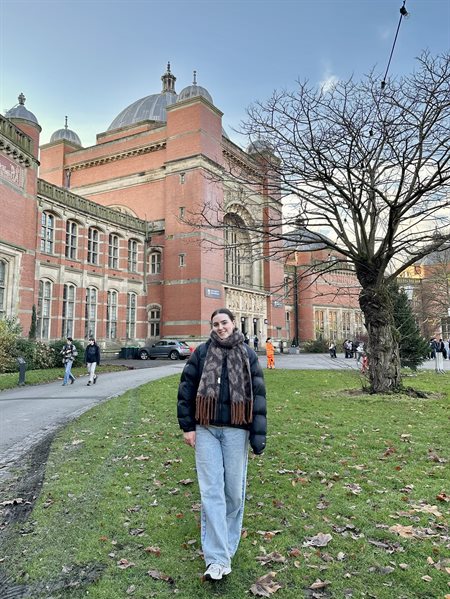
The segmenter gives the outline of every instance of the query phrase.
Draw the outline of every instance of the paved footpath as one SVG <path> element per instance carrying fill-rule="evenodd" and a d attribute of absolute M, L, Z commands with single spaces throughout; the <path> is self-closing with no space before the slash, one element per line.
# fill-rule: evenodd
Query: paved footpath
<path fill-rule="evenodd" d="M 78 377 L 73 385 L 62 387 L 61 381 L 41 385 L 20 387 L 10 390 L 0 392 L 0 480 L 8 475 L 9 467 L 20 459 L 28 450 L 48 436 L 95 405 L 146 383 L 174 374 L 180 375 L 185 362 L 126 360 L 120 362 L 114 359 L 114 363 L 121 363 L 133 369 L 119 372 L 100 374 L 96 385 L 86 386 L 87 376 Z M 327 354 L 277 354 L 275 358 L 276 368 L 296 370 L 307 369 L 328 369 L 337 370 L 358 368 L 355 359 L 346 359 L 339 354 L 337 359 L 331 359 Z M 424 362 L 423 368 L 434 369 L 434 360 Z M 265 355 L 259 355 L 260 363 L 265 369 L 266 361 Z"/>

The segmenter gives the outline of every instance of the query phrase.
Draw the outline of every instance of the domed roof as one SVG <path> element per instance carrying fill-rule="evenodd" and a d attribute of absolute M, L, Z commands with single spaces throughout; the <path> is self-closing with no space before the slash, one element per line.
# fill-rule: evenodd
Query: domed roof
<path fill-rule="evenodd" d="M 66 115 L 65 120 L 65 128 L 59 129 L 53 133 L 50 139 L 50 143 L 55 142 L 61 140 L 66 140 L 72 143 L 77 145 L 82 146 L 81 140 L 77 134 L 73 130 L 69 129 L 67 124 L 68 118 Z"/>
<path fill-rule="evenodd" d="M 196 78 L 196 70 L 194 72 L 193 84 L 184 88 L 178 96 L 177 102 L 191 98 L 200 96 L 205 98 L 213 105 L 213 100 L 208 90 L 201 86 L 197 85 Z"/>
<path fill-rule="evenodd" d="M 248 146 L 246 150 L 248 154 L 254 154 L 273 153 L 273 148 L 271 144 L 267 141 L 261 138 L 257 138 L 252 142 Z"/>
<path fill-rule="evenodd" d="M 39 125 L 38 121 L 35 115 L 27 109 L 25 107 L 25 103 L 26 99 L 23 93 L 21 93 L 18 98 L 19 103 L 12 108 L 6 112 L 5 117 L 9 119 L 21 119 L 29 121 Z"/>
<path fill-rule="evenodd" d="M 175 91 L 175 85 L 176 77 L 170 72 L 170 63 L 168 63 L 166 72 L 161 78 L 163 85 L 162 93 L 147 96 L 136 101 L 131 104 L 122 111 L 119 114 L 112 122 L 108 129 L 108 131 L 136 123 L 145 120 L 150 120 L 164 122 L 166 121 L 166 107 L 173 104 L 177 101 L 177 95 Z"/>

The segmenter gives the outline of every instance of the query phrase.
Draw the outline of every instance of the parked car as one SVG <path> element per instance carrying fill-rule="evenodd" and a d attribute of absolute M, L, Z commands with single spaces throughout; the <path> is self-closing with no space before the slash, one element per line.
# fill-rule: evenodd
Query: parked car
<path fill-rule="evenodd" d="M 183 360 L 189 357 L 191 353 L 191 350 L 187 343 L 183 341 L 174 339 L 163 339 L 149 346 L 144 346 L 138 350 L 138 355 L 141 360 L 161 358 L 168 358 L 172 360 L 182 359 Z"/>

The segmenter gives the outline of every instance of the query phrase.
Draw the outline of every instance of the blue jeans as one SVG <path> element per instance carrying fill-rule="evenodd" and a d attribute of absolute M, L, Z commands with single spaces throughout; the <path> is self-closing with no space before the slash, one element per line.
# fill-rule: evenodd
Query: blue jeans
<path fill-rule="evenodd" d="M 196 428 L 196 437 L 195 452 L 197 473 L 201 497 L 201 542 L 206 564 L 215 563 L 229 567 L 232 558 L 236 552 L 240 541 L 245 499 L 249 432 L 245 430 L 231 427 L 198 426 Z"/>
<path fill-rule="evenodd" d="M 71 372 L 72 364 L 73 363 L 72 360 L 69 360 L 65 365 L 65 371 L 63 384 L 66 385 L 68 384 L 69 380 L 70 379 L 76 380 L 75 379 Z"/>

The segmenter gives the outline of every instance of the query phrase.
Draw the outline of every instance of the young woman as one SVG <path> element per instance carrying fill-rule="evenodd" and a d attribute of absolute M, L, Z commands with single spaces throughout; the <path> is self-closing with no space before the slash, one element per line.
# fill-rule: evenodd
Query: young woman
<path fill-rule="evenodd" d="M 97 366 L 100 365 L 100 349 L 94 338 L 90 336 L 89 342 L 85 350 L 85 356 L 84 360 L 87 367 L 89 378 L 87 385 L 95 384 L 97 380 L 97 375 L 95 374 Z"/>
<path fill-rule="evenodd" d="M 204 575 L 205 580 L 219 580 L 231 572 L 231 562 L 240 542 L 245 498 L 248 449 L 249 442 L 254 454 L 261 454 L 265 448 L 266 436 L 266 394 L 262 370 L 255 352 L 244 341 L 244 336 L 236 327 L 234 315 L 225 307 L 212 313 L 210 339 L 196 348 L 183 370 L 178 392 L 178 419 L 186 443 L 195 449 L 196 468 L 201 498 L 201 543 L 207 568 Z"/>
<path fill-rule="evenodd" d="M 61 351 L 62 359 L 65 371 L 62 385 L 65 386 L 69 383 L 74 384 L 75 378 L 71 371 L 72 366 L 74 361 L 78 354 L 77 350 L 73 342 L 72 337 L 67 337 L 66 343 L 63 347 Z"/>

